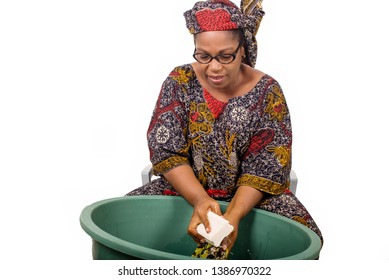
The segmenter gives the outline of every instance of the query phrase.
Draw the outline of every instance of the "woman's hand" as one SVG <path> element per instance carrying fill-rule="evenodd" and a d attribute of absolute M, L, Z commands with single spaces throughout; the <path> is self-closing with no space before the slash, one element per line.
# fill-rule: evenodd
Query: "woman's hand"
<path fill-rule="evenodd" d="M 200 197 L 195 201 L 193 205 L 194 209 L 188 228 L 188 234 L 193 238 L 196 243 L 204 243 L 205 241 L 203 237 L 197 232 L 197 226 L 203 222 L 207 233 L 211 231 L 210 224 L 208 220 L 207 215 L 208 211 L 211 211 L 219 215 L 222 215 L 219 204 L 217 201 L 207 195 L 205 195 Z"/>
<path fill-rule="evenodd" d="M 221 215 L 220 207 L 216 200 L 212 199 L 207 193 L 194 174 L 192 168 L 188 165 L 181 165 L 165 173 L 164 176 L 177 192 L 181 194 L 193 207 L 193 214 L 188 227 L 188 234 L 197 242 L 203 241 L 204 239 L 197 231 L 197 226 L 202 223 L 205 225 L 207 232 L 210 232 L 210 227 L 206 212 L 211 211 L 219 215 Z"/>
<path fill-rule="evenodd" d="M 225 238 L 223 240 L 221 244 L 221 248 L 225 251 L 228 250 L 228 252 L 231 252 L 231 250 L 235 243 L 238 236 L 238 231 L 239 227 L 240 219 L 238 216 L 234 216 L 234 215 L 230 213 L 226 213 L 223 217 L 228 220 L 230 224 L 234 227 L 233 231 Z"/>
<path fill-rule="evenodd" d="M 252 208 L 260 202 L 263 197 L 263 193 L 251 187 L 247 186 L 240 186 L 235 194 L 228 207 L 224 216 L 234 228 L 233 232 L 222 241 L 222 249 L 231 251 L 232 248 L 235 243 L 238 236 L 238 232 L 240 220 L 247 215 Z"/>

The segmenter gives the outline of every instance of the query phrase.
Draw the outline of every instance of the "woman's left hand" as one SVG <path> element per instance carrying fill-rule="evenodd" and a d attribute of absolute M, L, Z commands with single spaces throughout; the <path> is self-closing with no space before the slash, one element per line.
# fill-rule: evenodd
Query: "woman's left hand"
<path fill-rule="evenodd" d="M 228 220 L 230 224 L 234 227 L 233 231 L 226 237 L 224 239 L 221 244 L 221 248 L 225 251 L 228 250 L 228 252 L 231 252 L 231 250 L 235 243 L 238 236 L 238 232 L 240 219 L 237 217 L 235 217 L 231 214 L 230 214 L 227 213 L 223 215 L 224 218 Z"/>
<path fill-rule="evenodd" d="M 253 207 L 258 204 L 263 197 L 263 193 L 251 187 L 247 186 L 240 186 L 235 194 L 228 207 L 224 215 L 223 215 L 229 222 L 234 228 L 233 232 L 222 241 L 222 249 L 226 250 L 227 248 L 230 252 L 238 236 L 238 232 L 239 224 L 241 219 L 246 216 Z"/>

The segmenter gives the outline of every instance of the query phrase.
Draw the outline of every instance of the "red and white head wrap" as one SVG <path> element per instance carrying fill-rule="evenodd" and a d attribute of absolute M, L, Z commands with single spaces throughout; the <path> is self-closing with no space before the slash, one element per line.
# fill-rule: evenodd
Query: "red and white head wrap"
<path fill-rule="evenodd" d="M 254 68 L 257 57 L 257 42 L 255 37 L 264 14 L 261 4 L 262 0 L 242 0 L 240 9 L 235 4 L 228 0 L 209 0 L 207 1 L 200 1 L 196 3 L 192 9 L 185 12 L 184 16 L 186 20 L 186 25 L 191 34 L 196 34 L 201 32 L 210 31 L 241 30 L 245 39 L 245 48 L 246 56 L 244 62 Z"/>

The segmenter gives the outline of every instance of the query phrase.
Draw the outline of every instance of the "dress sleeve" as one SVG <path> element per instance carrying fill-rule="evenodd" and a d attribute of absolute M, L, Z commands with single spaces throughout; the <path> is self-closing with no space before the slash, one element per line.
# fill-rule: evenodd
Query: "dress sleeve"
<path fill-rule="evenodd" d="M 250 186 L 266 193 L 274 195 L 279 194 L 289 187 L 290 181 L 292 138 L 292 132 L 289 112 L 284 95 L 280 86 L 273 78 L 271 84 L 266 88 L 265 93 L 260 99 L 258 109 L 258 119 L 255 121 L 253 133 L 250 142 L 241 162 L 240 176 L 236 186 Z"/>
<path fill-rule="evenodd" d="M 161 175 L 173 168 L 183 164 L 189 164 L 188 155 L 187 126 L 188 120 L 185 103 L 186 104 L 188 85 L 190 79 L 193 75 L 192 70 L 176 67 L 170 74 L 163 84 L 157 101 L 147 133 L 147 135 L 150 157 L 155 175 Z"/>

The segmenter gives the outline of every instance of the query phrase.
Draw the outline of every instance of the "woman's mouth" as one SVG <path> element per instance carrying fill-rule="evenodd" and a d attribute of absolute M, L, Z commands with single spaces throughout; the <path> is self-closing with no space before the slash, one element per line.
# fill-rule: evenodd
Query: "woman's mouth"
<path fill-rule="evenodd" d="M 218 84 L 222 82 L 224 77 L 225 76 L 218 76 L 208 75 L 208 79 L 209 78 L 211 82 Z"/>

